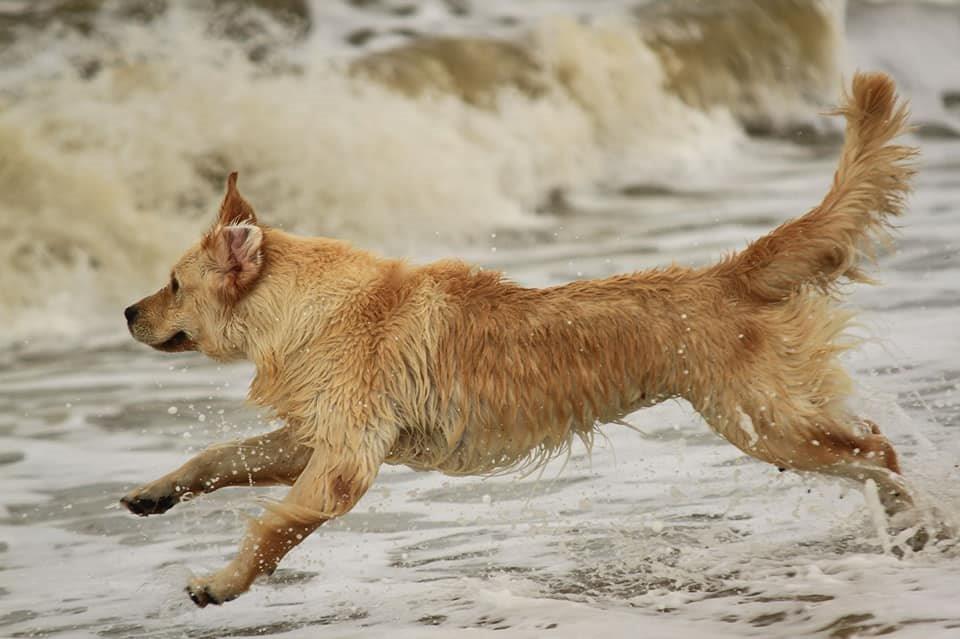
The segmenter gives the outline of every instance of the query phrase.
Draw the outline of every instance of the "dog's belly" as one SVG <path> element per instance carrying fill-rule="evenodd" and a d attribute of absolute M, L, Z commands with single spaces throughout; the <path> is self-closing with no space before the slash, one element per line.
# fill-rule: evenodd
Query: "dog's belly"
<path fill-rule="evenodd" d="M 385 461 L 390 464 L 405 465 L 416 470 L 435 470 L 451 475 L 483 474 L 512 466 L 531 456 L 535 451 L 543 449 L 546 454 L 563 446 L 563 441 L 545 441 L 534 432 L 529 437 L 515 438 L 504 434 L 503 430 L 468 426 L 459 440 L 452 445 L 433 437 L 428 444 L 422 436 L 404 432 Z M 564 428 L 552 427 L 541 429 L 548 432 L 564 431 L 572 434 L 576 430 L 568 426 Z"/>
<path fill-rule="evenodd" d="M 435 470 L 451 475 L 483 474 L 528 463 L 541 463 L 568 449 L 575 436 L 581 437 L 588 446 L 593 432 L 600 425 L 616 420 L 633 411 L 655 404 L 664 399 L 663 395 L 654 396 L 631 388 L 626 395 L 606 405 L 581 406 L 570 403 L 560 413 L 538 415 L 515 411 L 499 410 L 478 414 L 464 424 L 453 421 L 426 426 L 402 428 L 395 444 L 385 462 L 394 465 L 405 465 L 417 470 Z M 508 414 L 515 419 L 504 419 Z"/>

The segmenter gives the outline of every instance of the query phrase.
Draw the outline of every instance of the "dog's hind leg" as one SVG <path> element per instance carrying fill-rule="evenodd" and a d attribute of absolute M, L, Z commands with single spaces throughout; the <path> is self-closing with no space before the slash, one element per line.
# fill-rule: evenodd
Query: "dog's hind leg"
<path fill-rule="evenodd" d="M 784 411 L 760 410 L 748 406 L 746 410 L 740 409 L 723 417 L 717 413 L 703 413 L 713 429 L 747 454 L 777 466 L 781 470 L 809 471 L 847 478 L 861 482 L 873 480 L 878 489 L 878 495 L 888 514 L 899 512 L 913 506 L 912 498 L 901 474 L 896 451 L 874 423 L 842 413 L 834 414 L 826 412 L 813 418 L 796 416 Z"/>
<path fill-rule="evenodd" d="M 143 516 L 163 513 L 183 499 L 192 495 L 211 492 L 227 486 L 293 484 L 302 472 L 310 457 L 311 449 L 299 442 L 292 428 L 285 427 L 263 435 L 212 446 L 193 457 L 181 467 L 154 481 L 133 490 L 121 499 L 121 503 L 133 513 Z"/>
<path fill-rule="evenodd" d="M 913 507 L 913 499 L 902 475 L 897 454 L 891 444 L 873 421 L 852 417 L 840 426 L 822 427 L 822 441 L 818 439 L 816 444 L 809 444 L 805 454 L 800 457 L 805 460 L 797 470 L 810 470 L 863 482 L 871 480 L 875 483 L 880 501 L 889 516 Z M 813 449 L 825 449 L 820 456 Z"/>

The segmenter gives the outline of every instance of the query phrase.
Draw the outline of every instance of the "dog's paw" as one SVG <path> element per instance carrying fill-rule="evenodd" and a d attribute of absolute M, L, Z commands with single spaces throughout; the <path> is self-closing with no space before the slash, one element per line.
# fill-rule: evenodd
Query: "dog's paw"
<path fill-rule="evenodd" d="M 196 577 L 190 580 L 185 590 L 193 603 L 199 607 L 203 608 L 210 604 L 217 605 L 221 605 L 226 602 L 235 599 L 242 592 L 232 588 L 218 585 L 218 580 L 216 575 L 212 575 L 207 577 Z"/>
<path fill-rule="evenodd" d="M 119 502 L 131 512 L 139 516 L 145 516 L 164 513 L 182 500 L 185 494 L 175 488 L 158 490 L 152 484 L 136 489 L 122 498 Z"/>
<path fill-rule="evenodd" d="M 224 602 L 217 598 L 211 591 L 208 585 L 204 585 L 198 586 L 188 585 L 185 590 L 193 603 L 199 607 L 203 608 L 210 604 L 220 605 Z"/>

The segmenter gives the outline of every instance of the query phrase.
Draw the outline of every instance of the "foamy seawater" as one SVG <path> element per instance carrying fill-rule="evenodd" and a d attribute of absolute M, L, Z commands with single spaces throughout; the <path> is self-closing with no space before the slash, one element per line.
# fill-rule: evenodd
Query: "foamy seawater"
<path fill-rule="evenodd" d="M 859 487 L 832 479 L 777 472 L 716 438 L 687 405 L 670 403 L 629 416 L 630 428 L 609 424 L 590 453 L 581 447 L 529 477 L 455 478 L 387 466 L 353 513 L 322 528 L 286 558 L 277 572 L 234 603 L 197 610 L 182 591 L 190 572 L 215 570 L 233 553 L 256 496 L 283 494 L 281 490 L 231 488 L 179 505 L 163 516 L 136 519 L 116 504 L 125 491 L 172 469 L 207 444 L 271 428 L 268 420 L 242 405 L 251 368 L 218 365 L 193 354 L 165 356 L 135 344 L 123 333 L 123 303 L 160 285 L 172 258 L 193 240 L 215 208 L 223 165 L 237 162 L 262 219 L 305 232 L 326 232 L 423 260 L 453 252 L 536 286 L 678 261 L 704 264 L 818 202 L 830 178 L 838 146 L 814 105 L 830 103 L 813 88 L 856 66 L 893 71 L 926 125 L 911 139 L 923 152 L 917 187 L 894 252 L 882 255 L 874 272 L 883 286 L 852 289 L 866 343 L 845 358 L 859 386 L 857 401 L 895 443 L 907 475 L 942 522 L 960 522 L 960 385 L 960 174 L 955 75 L 948 73 L 960 13 L 953 5 L 855 3 L 841 21 L 838 6 L 826 5 L 816 41 L 836 43 L 829 60 L 798 60 L 810 70 L 736 92 L 692 78 L 685 101 L 652 43 L 627 35 L 628 2 L 590 4 L 604 36 L 569 18 L 585 12 L 579 2 L 514 3 L 391 3 L 316 3 L 308 36 L 275 24 L 274 54 L 249 55 L 232 40 L 213 37 L 200 15 L 177 9 L 149 24 L 110 18 L 98 36 L 21 40 L 0 80 L 0 317 L 8 329 L 0 357 L 0 636 L 113 637 L 421 637 L 474 636 L 531 637 L 960 636 L 960 547 L 950 534 L 915 552 L 881 519 Z M 354 77 L 343 66 L 431 34 L 523 40 L 532 31 L 537 64 L 567 69 L 576 79 L 530 90 L 524 61 L 486 97 L 459 88 L 413 96 L 404 86 Z M 791 116 L 780 123 L 761 112 L 782 101 L 790 101 Z M 663 10 L 675 21 L 687 9 L 673 2 Z M 915 43 L 901 59 L 888 42 Z M 67 73 L 94 58 L 102 70 Z M 763 37 L 754 34 L 758 68 Z"/>

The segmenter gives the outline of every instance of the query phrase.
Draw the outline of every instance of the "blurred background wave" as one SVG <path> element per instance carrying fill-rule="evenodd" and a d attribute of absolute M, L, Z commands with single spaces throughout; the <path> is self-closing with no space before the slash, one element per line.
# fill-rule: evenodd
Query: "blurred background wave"
<path fill-rule="evenodd" d="M 911 96 L 923 134 L 957 136 L 960 74 L 942 71 L 960 57 L 960 12 L 956 3 L 891 3 L 802 0 L 721 0 L 714 2 L 443 0 L 208 0 L 186 3 L 157 0 L 0 0 L 0 322 L 4 344 L 36 334 L 78 336 L 113 326 L 123 304 L 160 285 L 171 263 L 210 222 L 229 170 L 240 170 L 241 186 L 267 223 L 301 233 L 334 235 L 377 249 L 422 257 L 463 250 L 493 233 L 548 242 L 550 221 L 570 212 L 570 194 L 603 190 L 631 194 L 688 189 L 719 180 L 738 162 L 745 138 L 777 136 L 808 146 L 837 136 L 836 122 L 817 114 L 837 100 L 842 75 L 858 67 L 890 70 Z"/>

